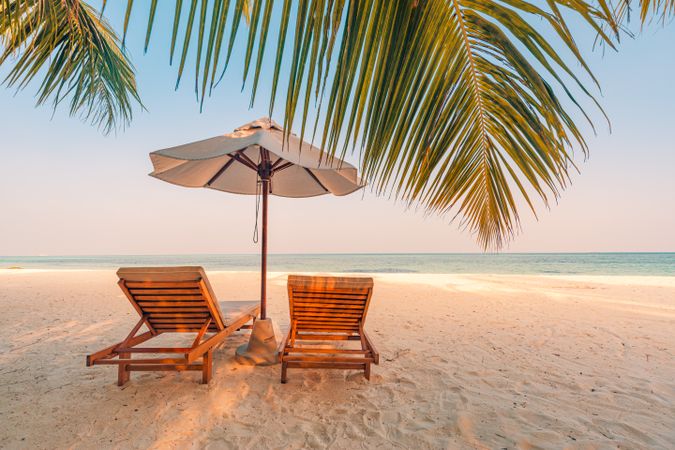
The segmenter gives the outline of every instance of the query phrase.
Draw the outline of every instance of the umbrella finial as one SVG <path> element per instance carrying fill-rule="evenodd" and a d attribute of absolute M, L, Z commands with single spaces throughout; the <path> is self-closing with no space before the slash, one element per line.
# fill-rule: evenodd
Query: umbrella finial
<path fill-rule="evenodd" d="M 256 129 L 276 129 L 280 131 L 284 131 L 282 127 L 271 119 L 271 117 L 265 116 L 244 125 L 235 129 L 235 132 Z"/>

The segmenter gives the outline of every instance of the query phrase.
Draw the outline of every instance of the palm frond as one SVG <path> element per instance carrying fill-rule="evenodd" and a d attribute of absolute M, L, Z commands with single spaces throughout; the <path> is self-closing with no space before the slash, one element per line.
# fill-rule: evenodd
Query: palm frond
<path fill-rule="evenodd" d="M 378 193 L 390 192 L 407 202 L 424 204 L 430 212 L 455 212 L 485 248 L 500 248 L 519 228 L 518 197 L 534 208 L 533 194 L 545 201 L 557 197 L 569 181 L 568 171 L 574 167 L 570 153 L 572 146 L 587 150 L 581 131 L 558 97 L 559 91 L 586 115 L 575 95 L 595 100 L 576 72 L 531 23 L 543 22 L 594 84 L 592 76 L 560 10 L 570 10 L 588 24 L 609 47 L 613 45 L 605 29 L 616 32 L 607 1 L 600 0 L 597 7 L 580 0 L 547 0 L 548 8 L 522 0 L 375 0 L 367 2 L 352 0 L 282 0 L 275 52 L 265 52 L 274 0 L 212 0 L 210 17 L 205 16 L 207 0 L 176 0 L 172 51 L 176 44 L 179 21 L 187 22 L 179 69 L 179 80 L 188 54 L 195 52 L 196 93 L 201 102 L 225 72 L 243 16 L 249 22 L 244 61 L 244 81 L 253 76 L 251 103 L 255 98 L 265 54 L 274 53 L 274 70 L 267 80 L 273 87 L 268 107 L 273 115 L 279 83 L 287 75 L 283 125 L 289 132 L 297 121 L 302 135 L 310 133 L 328 154 L 342 156 L 351 149 L 359 151 L 363 175 Z M 192 23 L 200 23 L 198 31 L 192 34 Z"/>
<path fill-rule="evenodd" d="M 322 145 L 332 152 L 346 152 L 347 146 L 337 147 L 341 139 L 357 141 L 359 134 L 364 174 L 380 194 L 393 188 L 397 196 L 411 202 L 420 202 L 432 211 L 445 212 L 455 206 L 462 219 L 486 248 L 498 248 L 517 230 L 518 218 L 513 185 L 531 205 L 526 183 L 545 199 L 547 190 L 556 195 L 567 179 L 567 169 L 572 164 L 566 147 L 573 139 L 584 146 L 583 139 L 571 119 L 562 109 L 551 88 L 509 39 L 498 24 L 508 27 L 531 52 L 531 56 L 558 78 L 551 66 L 551 59 L 564 71 L 571 72 L 536 32 L 511 9 L 504 5 L 489 5 L 485 2 L 454 1 L 421 3 L 417 7 L 392 3 L 362 9 L 350 4 L 347 28 L 362 32 L 344 33 L 335 78 L 327 109 Z M 360 62 L 349 56 L 354 52 L 365 56 Z M 293 105 L 285 113 L 292 119 Z"/>
<path fill-rule="evenodd" d="M 11 69 L 3 81 L 5 85 L 22 89 L 28 86 L 34 79 L 42 77 L 38 90 L 37 103 L 42 105 L 50 100 L 55 108 L 63 102 L 69 102 L 69 114 L 79 116 L 97 126 L 107 133 L 120 124 L 128 124 L 132 118 L 133 101 L 141 103 L 137 92 L 133 67 L 121 49 L 116 34 L 92 7 L 78 0 L 0 0 L 0 42 L 3 48 L 0 57 L 0 66 L 11 63 Z"/>
<path fill-rule="evenodd" d="M 284 92 L 284 128 L 289 132 L 296 125 L 328 154 L 342 156 L 350 150 L 359 152 L 364 177 L 377 193 L 392 193 L 407 202 L 423 204 L 432 212 L 457 214 L 485 248 L 501 248 L 519 229 L 519 198 L 534 208 L 534 198 L 555 199 L 569 182 L 569 172 L 573 167 L 571 148 L 587 149 L 580 129 L 563 104 L 572 102 L 585 115 L 582 105 L 596 100 L 581 78 L 596 84 L 566 23 L 565 16 L 573 13 L 610 46 L 614 45 L 605 30 L 617 32 L 608 1 L 558 0 L 531 2 L 524 0 L 277 0 L 175 0 L 170 60 L 179 53 L 178 84 L 190 60 L 194 61 L 195 91 L 200 103 L 224 75 L 236 42 L 244 42 L 243 82 L 253 77 L 250 100 L 253 104 L 260 83 L 270 84 L 269 113 L 274 114 L 278 92 Z M 126 91 L 115 88 L 104 91 L 114 104 L 116 97 L 123 111 L 129 111 Z M 145 43 L 150 41 L 158 1 L 150 4 Z M 127 0 L 124 29 L 140 3 Z M 48 71 L 51 84 L 65 79 L 58 65 Z M 42 15 L 28 24 L 28 29 L 54 25 Z M 265 57 L 273 58 L 273 71 L 264 71 Z M 242 41 L 235 39 L 242 28 L 248 37 Z M 546 39 L 540 29 L 544 28 L 556 39 Z M 8 25 L 15 17 L 6 7 Z M 39 5 L 76 2 L 32 2 Z M 270 30 L 278 25 L 278 34 L 270 37 Z M 21 28 L 13 26 L 14 35 L 21 36 Z M 563 47 L 565 57 L 555 49 Z M 4 0 L 7 6 L 18 1 Z"/>
<path fill-rule="evenodd" d="M 675 15 L 675 0 L 615 0 L 612 4 L 612 17 L 615 22 L 621 24 L 625 24 L 629 22 L 634 10 L 637 9 L 640 24 L 644 25 L 651 21 L 655 20 L 659 22 L 664 23 Z"/>

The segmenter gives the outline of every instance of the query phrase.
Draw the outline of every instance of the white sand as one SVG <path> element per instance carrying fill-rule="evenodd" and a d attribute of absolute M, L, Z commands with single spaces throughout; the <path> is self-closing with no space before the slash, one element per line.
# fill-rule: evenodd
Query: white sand
<path fill-rule="evenodd" d="M 118 289 L 113 271 L 48 271 L 0 270 L 0 448 L 326 448 L 623 448 L 675 448 L 675 278 L 635 277 L 560 277 L 481 275 L 376 275 L 376 288 L 367 326 L 382 355 L 369 384 L 359 374 L 341 371 L 289 370 L 289 385 L 279 384 L 279 366 L 253 368 L 235 364 L 234 349 L 247 338 L 237 332 L 216 355 L 213 380 L 208 386 L 198 384 L 199 373 L 133 373 L 131 382 L 122 390 L 115 385 L 116 369 L 107 366 L 85 367 L 85 355 L 122 339 L 136 321 L 136 314 Z M 257 273 L 208 273 L 221 299 L 256 299 Z M 284 331 L 288 323 L 284 274 L 272 274 L 270 284 L 270 314 Z"/>

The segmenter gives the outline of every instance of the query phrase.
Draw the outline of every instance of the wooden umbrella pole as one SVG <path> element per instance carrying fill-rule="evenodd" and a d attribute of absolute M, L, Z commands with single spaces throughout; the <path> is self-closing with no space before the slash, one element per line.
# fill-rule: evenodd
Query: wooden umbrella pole
<path fill-rule="evenodd" d="M 261 319 L 266 319 L 266 284 L 267 262 L 267 223 L 268 203 L 269 181 L 269 175 L 262 177 L 262 239 L 261 262 L 261 308 L 260 315 Z"/>

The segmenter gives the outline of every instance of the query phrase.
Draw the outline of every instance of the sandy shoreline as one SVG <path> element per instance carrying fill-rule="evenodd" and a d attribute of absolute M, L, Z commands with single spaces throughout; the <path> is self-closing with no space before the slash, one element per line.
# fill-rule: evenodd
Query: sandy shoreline
<path fill-rule="evenodd" d="M 196 374 L 134 373 L 128 387 L 116 388 L 113 368 L 84 366 L 84 355 L 123 338 L 136 320 L 135 313 L 117 287 L 114 270 L 21 270 L 0 270 L 0 448 L 270 448 L 412 448 L 675 448 L 675 277 L 378 274 L 367 326 L 383 357 L 369 384 L 360 375 L 338 371 L 290 371 L 288 385 L 279 384 L 279 367 L 245 367 L 234 363 L 233 350 L 247 338 L 238 332 L 216 353 L 213 383 L 202 387 Z M 208 272 L 219 299 L 244 300 L 258 297 L 258 274 L 251 272 Z M 270 314 L 283 332 L 289 326 L 284 273 L 270 274 Z"/>

